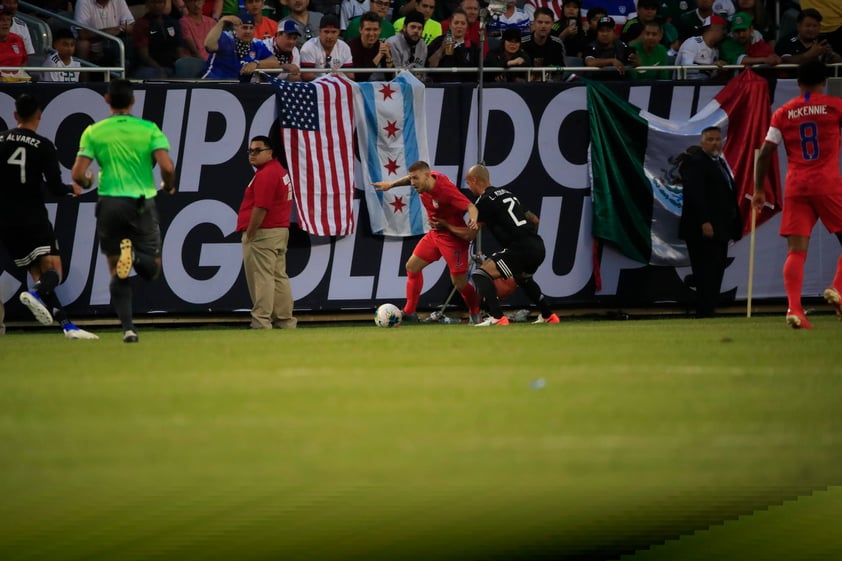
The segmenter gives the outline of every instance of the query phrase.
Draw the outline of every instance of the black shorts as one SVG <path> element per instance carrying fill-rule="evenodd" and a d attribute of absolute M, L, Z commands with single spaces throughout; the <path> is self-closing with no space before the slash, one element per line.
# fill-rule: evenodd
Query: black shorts
<path fill-rule="evenodd" d="M 545 256 L 545 249 L 542 239 L 536 236 L 530 236 L 515 241 L 506 248 L 491 255 L 490 259 L 494 261 L 503 279 L 512 278 L 519 284 L 530 279 L 544 260 Z"/>
<path fill-rule="evenodd" d="M 27 215 L 27 222 L 14 222 L 0 221 L 0 241 L 8 250 L 16 266 L 20 268 L 28 268 L 44 255 L 59 255 L 59 249 L 52 225 L 49 220 L 45 209 L 42 207 Z"/>
<path fill-rule="evenodd" d="M 154 199 L 119 197 L 100 197 L 96 205 L 97 228 L 101 251 L 106 255 L 112 256 L 119 255 L 120 251 L 119 247 L 121 240 L 126 238 L 130 239 L 135 250 L 158 258 L 161 253 L 161 239 L 157 209 Z"/>

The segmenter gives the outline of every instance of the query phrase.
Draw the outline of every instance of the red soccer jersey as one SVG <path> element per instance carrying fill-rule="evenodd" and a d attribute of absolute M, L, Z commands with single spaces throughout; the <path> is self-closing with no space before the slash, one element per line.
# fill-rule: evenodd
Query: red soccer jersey
<path fill-rule="evenodd" d="M 420 198 L 426 210 L 429 219 L 435 219 L 456 226 L 465 227 L 464 215 L 471 203 L 447 177 L 439 172 L 434 171 L 430 173 L 436 181 L 432 191 L 420 193 Z"/>
<path fill-rule="evenodd" d="M 842 99 L 822 94 L 807 94 L 787 102 L 773 114 L 769 131 L 766 136 L 766 141 L 776 144 L 783 142 L 787 153 L 788 167 L 786 178 L 785 196 L 812 194 L 825 194 L 842 191 L 842 177 L 840 173 L 840 127 L 842 127 Z"/>
<path fill-rule="evenodd" d="M 259 228 L 268 228 L 289 227 L 292 204 L 291 178 L 278 160 L 272 159 L 256 171 L 255 175 L 245 191 L 242 203 L 238 213 L 237 231 L 245 231 L 248 226 L 253 208 L 264 208 L 268 211 Z"/>

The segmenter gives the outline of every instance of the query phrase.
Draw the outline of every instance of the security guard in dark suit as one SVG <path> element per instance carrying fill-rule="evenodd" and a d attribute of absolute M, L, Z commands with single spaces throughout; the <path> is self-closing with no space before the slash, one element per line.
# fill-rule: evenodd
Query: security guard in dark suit
<path fill-rule="evenodd" d="M 697 291 L 696 317 L 712 317 L 718 300 L 727 260 L 728 242 L 742 238 L 742 222 L 737 200 L 737 187 L 730 169 L 722 156 L 722 135 L 719 127 L 708 127 L 702 131 L 700 144 L 701 148 L 687 158 L 682 164 L 680 169 L 683 182 L 683 204 L 678 236 L 686 242 Z"/>

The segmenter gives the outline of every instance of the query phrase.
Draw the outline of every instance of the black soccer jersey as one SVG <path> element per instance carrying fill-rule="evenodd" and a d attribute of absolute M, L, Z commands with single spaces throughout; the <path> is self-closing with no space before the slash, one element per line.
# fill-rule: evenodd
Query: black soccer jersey
<path fill-rule="evenodd" d="M 25 222 L 29 212 L 43 211 L 44 201 L 42 187 L 45 183 L 49 190 L 56 195 L 65 195 L 73 191 L 62 182 L 55 146 L 50 140 L 28 129 L 17 128 L 0 133 L 0 203 L 0 217 L 6 222 Z"/>
<path fill-rule="evenodd" d="M 517 197 L 505 188 L 489 187 L 477 200 L 475 204 L 479 212 L 478 219 L 485 227 L 491 230 L 493 236 L 502 246 L 506 247 L 515 241 L 527 237 L 537 236 L 537 227 L 526 218 L 526 209 L 522 206 Z"/>

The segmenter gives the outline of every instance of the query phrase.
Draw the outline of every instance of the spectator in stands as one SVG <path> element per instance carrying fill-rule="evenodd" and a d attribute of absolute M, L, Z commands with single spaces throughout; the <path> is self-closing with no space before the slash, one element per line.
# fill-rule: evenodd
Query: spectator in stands
<path fill-rule="evenodd" d="M 391 51 L 389 45 L 380 38 L 381 17 L 374 10 L 360 16 L 360 36 L 351 39 L 348 44 L 352 54 L 353 66 L 359 68 L 393 68 Z M 391 79 L 393 75 L 387 75 L 382 72 L 362 73 L 357 72 L 355 78 L 357 82 L 371 81 L 381 81 Z"/>
<path fill-rule="evenodd" d="M 629 58 L 630 50 L 628 46 L 615 36 L 616 23 L 613 18 L 607 16 L 600 18 L 596 25 L 597 39 L 591 43 L 585 53 L 585 65 L 590 67 L 601 68 L 613 67 L 617 71 L 588 73 L 588 77 L 602 80 L 616 80 L 625 78 L 626 68 L 630 63 Z"/>
<path fill-rule="evenodd" d="M 763 0 L 736 0 L 735 7 L 736 12 L 747 12 L 752 18 L 755 40 L 763 39 L 773 47 L 777 39 L 775 27 L 771 18 L 763 4 Z"/>
<path fill-rule="evenodd" d="M 665 22 L 671 23 L 677 27 L 678 22 L 682 14 L 696 9 L 696 0 L 659 0 L 658 5 L 658 16 Z"/>
<path fill-rule="evenodd" d="M 231 15 L 237 16 L 241 11 L 241 7 L 240 0 L 223 0 L 222 12 L 222 16 Z"/>
<path fill-rule="evenodd" d="M 59 16 L 73 20 L 73 4 L 68 0 L 43 0 L 41 6 L 50 12 L 50 15 L 42 14 L 36 14 L 48 24 L 53 33 L 60 29 L 72 29 L 72 25 L 55 17 Z"/>
<path fill-rule="evenodd" d="M 278 28 L 278 22 L 268 17 L 264 17 L 263 13 L 264 5 L 264 0 L 244 0 L 245 11 L 253 16 L 255 23 L 255 28 L 254 35 L 255 39 L 263 41 L 271 50 L 272 43 Z"/>
<path fill-rule="evenodd" d="M 559 66 L 564 66 L 565 48 L 561 39 L 551 34 L 553 23 L 551 10 L 545 7 L 535 9 L 531 34 L 522 39 L 522 48 L 531 59 L 534 67 Z"/>
<path fill-rule="evenodd" d="M 422 33 L 422 38 L 425 44 L 429 45 L 433 39 L 442 35 L 442 26 L 439 22 L 432 19 L 436 4 L 436 0 L 419 0 L 417 11 L 421 13 L 424 18 Z M 406 17 L 402 17 L 394 22 L 395 33 L 399 33 L 403 28 Z"/>
<path fill-rule="evenodd" d="M 201 0 L 202 8 L 202 14 L 211 18 L 216 22 L 222 16 L 223 8 L 223 0 Z"/>
<path fill-rule="evenodd" d="M 391 50 L 392 58 L 395 68 L 407 69 L 412 68 L 423 68 L 427 58 L 427 45 L 422 39 L 422 32 L 424 24 L 424 16 L 417 10 L 407 15 L 401 32 L 387 40 Z"/>
<path fill-rule="evenodd" d="M 661 20 L 658 15 L 658 0 L 638 0 L 637 16 L 627 21 L 623 29 L 621 36 L 621 40 L 630 45 L 643 39 L 644 28 L 647 23 Z M 665 47 L 677 50 L 680 46 L 677 29 L 670 22 L 662 22 L 662 43 Z"/>
<path fill-rule="evenodd" d="M 131 57 L 131 41 L 125 40 L 131 37 L 134 23 L 134 19 L 125 0 L 76 0 L 74 20 L 82 26 L 100 31 L 117 37 L 123 41 L 127 59 L 126 66 L 130 67 Z M 100 66 L 115 66 L 119 64 L 119 47 L 113 42 L 80 27 L 77 34 L 76 56 Z"/>
<path fill-rule="evenodd" d="M 274 53 L 280 68 L 287 72 L 278 75 L 278 79 L 285 79 L 289 81 L 301 81 L 300 64 L 300 52 L 296 44 L 298 38 L 300 34 L 297 27 L 294 22 L 287 20 L 279 28 L 274 40 Z"/>
<path fill-rule="evenodd" d="M 344 32 L 347 30 L 349 22 L 354 18 L 359 17 L 368 12 L 371 11 L 370 0 L 342 0 L 340 10 L 340 26 L 344 40 L 348 41 L 348 38 L 344 36 Z"/>
<path fill-rule="evenodd" d="M 452 15 L 454 9 L 460 6 L 460 0 L 437 0 L 435 9 L 432 16 L 435 21 L 442 22 L 447 19 Z M 420 0 L 395 0 L 392 12 L 392 22 L 396 21 L 414 11 L 419 10 Z"/>
<path fill-rule="evenodd" d="M 801 0 L 801 9 L 815 9 L 822 15 L 821 28 L 821 33 L 827 40 L 834 52 L 838 53 L 842 53 L 842 4 L 837 0 Z"/>
<path fill-rule="evenodd" d="M 23 41 L 25 46 L 25 51 L 28 56 L 36 54 L 34 48 L 28 26 L 24 21 L 17 17 L 16 17 L 18 9 L 18 0 L 2 0 L 2 4 L 12 17 L 12 23 L 10 32 L 19 35 Z"/>
<path fill-rule="evenodd" d="M 564 46 L 566 56 L 571 57 L 582 58 L 584 51 L 589 43 L 583 23 L 583 18 L 581 12 L 581 4 L 580 0 L 564 0 L 562 10 L 562 16 L 560 20 L 554 23 L 552 33 L 558 36 Z M 533 24 L 538 15 L 538 10 L 536 9 L 533 16 Z M 554 17 L 552 10 L 549 8 L 545 8 L 550 15 Z"/>
<path fill-rule="evenodd" d="M 202 77 L 206 79 L 238 79 L 243 82 L 251 79 L 254 72 L 261 69 L 279 68 L 278 61 L 273 52 L 261 41 L 254 39 L 254 19 L 251 14 L 243 12 L 238 16 L 223 16 L 206 37 L 205 46 L 210 55 L 207 63 L 206 70 Z M 227 21 L 234 25 L 234 32 L 222 31 Z"/>
<path fill-rule="evenodd" d="M 726 61 L 720 60 L 718 47 L 726 37 L 727 21 L 722 17 L 715 14 L 706 19 L 702 27 L 702 35 L 689 38 L 682 43 L 674 63 L 678 66 L 715 65 L 719 69 L 689 70 L 686 74 L 687 79 L 696 80 L 707 80 L 717 74 Z"/>
<path fill-rule="evenodd" d="M 480 45 L 480 21 L 479 23 L 480 9 L 479 0 L 462 0 L 459 6 L 463 9 L 467 16 L 468 22 L 468 27 L 465 35 L 466 39 L 471 44 Z M 446 35 L 451 21 L 448 19 L 441 22 L 441 33 Z M 489 45 L 486 40 L 483 50 L 483 56 L 488 55 Z"/>
<path fill-rule="evenodd" d="M 697 0 L 697 9 L 685 12 L 681 15 L 676 25 L 679 33 L 679 39 L 683 44 L 686 39 L 698 36 L 702 34 L 705 20 L 714 14 L 713 7 L 713 0 Z"/>
<path fill-rule="evenodd" d="M 842 62 L 842 56 L 834 52 L 829 42 L 824 38 L 820 36 L 820 28 L 822 20 L 822 15 L 814 9 L 805 9 L 797 16 L 797 30 L 794 35 L 781 39 L 776 45 L 776 52 L 781 58 L 783 63 L 790 64 L 802 64 L 808 61 L 817 59 L 826 63 L 833 63 Z"/>
<path fill-rule="evenodd" d="M 202 13 L 203 0 L 185 0 L 188 10 L 188 14 L 180 19 L 180 24 L 184 42 L 185 48 L 190 56 L 206 61 L 208 57 L 208 53 L 205 47 L 205 40 L 209 32 L 214 27 L 216 23 L 212 18 L 207 16 Z"/>
<path fill-rule="evenodd" d="M 340 31 L 339 26 L 339 18 L 331 13 L 321 18 L 318 36 L 306 41 L 301 49 L 301 59 L 302 79 L 306 81 L 313 80 L 323 74 L 306 71 L 310 68 L 329 69 L 352 68 L 353 60 L 349 46 L 339 38 Z M 353 73 L 347 72 L 347 76 L 351 79 L 355 79 Z"/>
<path fill-rule="evenodd" d="M 280 25 L 289 20 L 294 22 L 298 28 L 300 35 L 297 41 L 297 47 L 301 49 L 305 41 L 309 40 L 318 34 L 319 25 L 323 14 L 308 10 L 309 0 L 287 0 L 287 4 L 290 10 L 290 15 L 279 22 Z"/>
<path fill-rule="evenodd" d="M 554 21 L 559 21 L 564 19 L 565 17 L 563 10 L 563 0 L 525 0 L 522 7 L 525 14 L 529 17 L 531 21 L 534 21 L 536 10 L 541 7 L 549 9 L 552 14 Z M 577 6 L 581 8 L 581 1 L 577 0 Z"/>
<path fill-rule="evenodd" d="M 428 47 L 428 57 L 425 65 L 432 68 L 463 67 L 477 67 L 479 63 L 479 46 L 470 43 L 466 36 L 468 24 L 467 15 L 460 7 L 453 9 L 450 20 L 449 35 L 450 46 L 447 45 L 448 36 L 444 35 L 436 38 Z M 458 73 L 434 73 L 429 76 L 432 80 L 438 82 L 471 81 L 476 80 L 476 71 Z"/>
<path fill-rule="evenodd" d="M 608 16 L 614 20 L 616 25 L 622 26 L 631 15 L 636 12 L 635 0 L 583 0 L 582 5 L 582 9 L 590 17 L 590 10 L 595 7 L 605 8 Z"/>
<path fill-rule="evenodd" d="M 11 67 L 23 67 L 27 62 L 28 58 L 22 38 L 16 34 L 11 32 L 13 16 L 5 7 L 4 5 L 0 4 L 0 66 Z M 26 72 L 21 69 L 16 71 L 3 71 L 0 74 L 0 81 L 4 82 L 15 81 L 27 81 L 31 78 Z"/>
<path fill-rule="evenodd" d="M 371 10 L 379 15 L 381 19 L 380 28 L 381 29 L 379 38 L 384 40 L 395 35 L 395 31 L 393 23 L 387 18 L 390 4 L 389 0 L 370 0 Z M 361 17 L 355 17 L 348 22 L 348 26 L 343 35 L 343 39 L 348 42 L 355 38 L 360 36 Z"/>
<path fill-rule="evenodd" d="M 520 31 L 516 28 L 509 28 L 504 31 L 502 37 L 502 44 L 497 48 L 491 50 L 485 60 L 485 66 L 490 68 L 495 67 L 502 67 L 507 69 L 532 67 L 532 58 L 523 50 Z M 484 81 L 513 82 L 525 82 L 529 78 L 526 72 L 485 72 Z"/>
<path fill-rule="evenodd" d="M 487 22 L 486 27 L 487 37 L 492 38 L 499 39 L 506 29 L 514 27 L 520 30 L 522 35 L 528 35 L 531 31 L 531 23 L 532 19 L 522 10 L 517 7 L 517 0 L 506 0 L 504 12 Z"/>
<path fill-rule="evenodd" d="M 51 72 L 44 72 L 41 77 L 41 81 L 66 82 L 79 82 L 79 72 L 63 70 L 70 68 L 80 68 L 81 65 L 79 60 L 73 56 L 76 45 L 76 40 L 71 30 L 67 28 L 63 28 L 56 31 L 53 35 L 53 41 L 52 46 L 54 51 L 44 62 L 45 67 L 57 68 L 57 71 Z"/>
<path fill-rule="evenodd" d="M 594 7 L 589 10 L 588 11 L 586 19 L 584 23 L 584 29 L 585 30 L 587 42 L 586 41 L 585 52 L 589 45 L 597 39 L 597 24 L 599 20 L 605 17 L 608 17 L 607 9 L 602 7 Z"/>
<path fill-rule="evenodd" d="M 175 75 L 175 64 L 177 59 L 187 55 L 179 22 L 170 16 L 164 14 L 165 0 L 146 0 L 146 13 L 134 24 L 132 38 L 134 43 L 137 66 L 133 76 L 138 79 L 153 79 L 170 78 Z"/>
<path fill-rule="evenodd" d="M 670 62 L 667 48 L 663 44 L 663 24 L 656 18 L 644 24 L 640 39 L 628 45 L 634 50 L 629 57 L 630 62 L 636 67 L 641 66 L 669 66 Z M 667 80 L 671 78 L 671 70 L 639 70 L 631 73 L 632 79 L 645 80 Z"/>
<path fill-rule="evenodd" d="M 763 64 L 774 66 L 781 63 L 781 58 L 774 51 L 771 45 L 762 39 L 754 40 L 754 31 L 751 16 L 744 12 L 737 12 L 731 19 L 731 35 L 725 38 L 720 47 L 721 58 L 729 65 L 741 64 L 745 66 L 750 66 L 758 64 Z"/>

